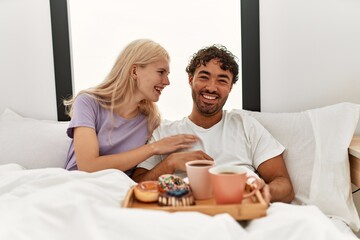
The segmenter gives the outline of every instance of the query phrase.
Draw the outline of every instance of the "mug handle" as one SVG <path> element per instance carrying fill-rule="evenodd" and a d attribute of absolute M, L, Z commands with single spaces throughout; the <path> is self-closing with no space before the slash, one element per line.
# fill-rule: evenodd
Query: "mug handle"
<path fill-rule="evenodd" d="M 247 198 L 254 195 L 258 189 L 258 186 L 254 187 L 253 187 L 251 192 L 243 195 L 243 198 Z M 250 179 L 258 180 L 257 179 L 257 177 L 253 176 L 248 176 L 246 182 Z"/>

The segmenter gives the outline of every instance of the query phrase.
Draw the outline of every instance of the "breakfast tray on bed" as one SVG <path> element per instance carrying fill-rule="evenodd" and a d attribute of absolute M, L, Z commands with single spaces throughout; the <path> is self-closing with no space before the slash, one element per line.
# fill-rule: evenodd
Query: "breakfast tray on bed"
<path fill-rule="evenodd" d="M 122 207 L 127 208 L 137 208 L 153 210 L 161 210 L 170 212 L 183 211 L 195 211 L 203 213 L 209 215 L 214 215 L 222 213 L 227 213 L 231 215 L 235 220 L 248 220 L 266 216 L 266 211 L 268 206 L 264 200 L 260 192 L 258 191 L 251 197 L 243 200 L 241 204 L 231 204 L 217 205 L 214 199 L 202 200 L 196 200 L 195 205 L 189 206 L 174 207 L 172 206 L 159 206 L 158 203 L 144 203 L 137 200 L 134 195 L 134 190 L 135 186 L 133 186 L 128 192 L 122 204 Z"/>

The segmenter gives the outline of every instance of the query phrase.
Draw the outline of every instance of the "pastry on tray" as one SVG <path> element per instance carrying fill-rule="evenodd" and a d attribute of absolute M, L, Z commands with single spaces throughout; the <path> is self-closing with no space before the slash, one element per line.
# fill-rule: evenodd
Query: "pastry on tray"
<path fill-rule="evenodd" d="M 157 202 L 158 200 L 159 195 L 160 191 L 159 186 L 159 182 L 157 181 L 142 181 L 144 182 L 140 182 L 134 189 L 134 194 L 137 200 L 141 201 L 142 202 Z"/>
<path fill-rule="evenodd" d="M 173 206 L 177 207 L 182 206 L 186 206 L 195 205 L 195 200 L 193 195 L 191 191 L 187 190 L 183 189 L 185 190 L 177 190 L 160 193 L 158 200 L 158 204 L 161 206 Z"/>
<path fill-rule="evenodd" d="M 148 203 L 157 202 L 161 206 L 189 206 L 195 204 L 195 200 L 189 185 L 181 178 L 175 175 L 169 174 L 164 174 L 159 177 L 157 181 L 144 181 L 139 183 L 134 189 L 134 194 L 136 199 L 142 202 Z"/>
<path fill-rule="evenodd" d="M 166 174 L 159 177 L 160 193 L 158 200 L 158 204 L 161 206 L 189 206 L 195 204 L 195 200 L 190 188 L 189 184 L 188 184 L 181 178 L 175 175 L 170 174 Z"/>

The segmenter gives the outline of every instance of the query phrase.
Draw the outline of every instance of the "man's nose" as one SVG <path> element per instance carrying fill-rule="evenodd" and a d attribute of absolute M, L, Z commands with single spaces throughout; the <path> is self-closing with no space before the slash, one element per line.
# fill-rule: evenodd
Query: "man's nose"
<path fill-rule="evenodd" d="M 213 80 L 209 80 L 209 82 L 208 80 L 205 88 L 210 92 L 216 92 L 217 90 L 216 82 Z"/>

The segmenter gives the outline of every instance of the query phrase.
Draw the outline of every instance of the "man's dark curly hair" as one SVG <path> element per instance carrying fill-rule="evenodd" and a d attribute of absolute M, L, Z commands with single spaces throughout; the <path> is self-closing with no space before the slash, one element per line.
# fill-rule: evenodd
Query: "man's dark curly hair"
<path fill-rule="evenodd" d="M 222 45 L 213 45 L 208 47 L 201 49 L 196 53 L 192 57 L 187 67 L 186 66 L 186 71 L 189 76 L 193 76 L 195 72 L 196 68 L 197 68 L 201 65 L 205 66 L 210 60 L 215 59 L 219 60 L 221 64 L 221 69 L 225 70 L 229 70 L 233 75 L 233 83 L 235 84 L 238 78 L 239 67 L 236 60 L 237 60 L 236 56 L 229 51 Z"/>

